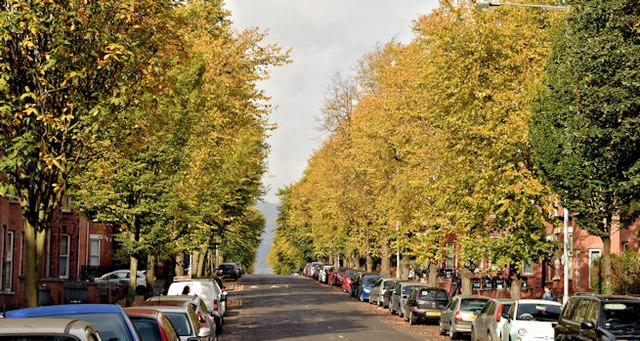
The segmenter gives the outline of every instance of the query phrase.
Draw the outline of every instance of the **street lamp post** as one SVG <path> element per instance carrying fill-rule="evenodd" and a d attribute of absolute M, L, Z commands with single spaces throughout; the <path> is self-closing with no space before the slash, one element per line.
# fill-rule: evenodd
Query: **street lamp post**
<path fill-rule="evenodd" d="M 475 4 L 477 6 L 483 8 L 502 6 L 528 7 L 531 8 L 539 8 L 549 10 L 565 10 L 568 8 L 565 6 L 541 5 L 539 4 L 524 4 L 520 3 L 502 2 L 491 0 L 477 0 Z"/>

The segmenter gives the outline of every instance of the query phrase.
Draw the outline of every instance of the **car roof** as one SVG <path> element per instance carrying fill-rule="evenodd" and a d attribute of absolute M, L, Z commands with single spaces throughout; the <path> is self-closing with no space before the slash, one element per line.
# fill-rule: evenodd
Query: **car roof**
<path fill-rule="evenodd" d="M 56 305 L 22 309 L 7 311 L 4 315 L 9 318 L 32 317 L 38 317 L 62 315 L 85 313 L 123 313 L 122 308 L 116 304 L 67 304 L 65 305 Z"/>
<path fill-rule="evenodd" d="M 481 299 L 490 300 L 491 298 L 486 296 L 480 295 L 457 295 L 453 297 L 455 298 L 462 299 Z M 548 300 L 547 302 L 549 302 Z"/>
<path fill-rule="evenodd" d="M 558 302 L 548 300 L 534 299 L 521 299 L 514 301 L 518 304 L 540 304 L 553 305 L 562 306 L 562 304 Z"/>
<path fill-rule="evenodd" d="M 40 334 L 44 333 L 59 334 L 73 334 L 76 330 L 84 334 L 86 327 L 96 328 L 88 322 L 75 319 L 38 317 L 40 318 L 18 319 L 0 319 L 0 335 L 13 334 Z"/>
<path fill-rule="evenodd" d="M 183 306 L 167 305 L 160 305 L 146 304 L 147 303 L 152 303 L 150 302 L 144 302 L 145 304 L 143 305 L 132 307 L 127 308 L 129 309 L 134 310 L 143 310 L 154 309 L 160 311 L 164 313 L 186 313 L 185 307 L 191 307 L 188 305 Z M 152 307 L 154 308 L 149 308 Z"/>
<path fill-rule="evenodd" d="M 144 317 L 151 318 L 157 320 L 163 315 L 160 311 L 156 309 L 146 308 L 126 307 L 128 308 L 123 308 L 123 309 L 128 316 L 139 317 Z"/>

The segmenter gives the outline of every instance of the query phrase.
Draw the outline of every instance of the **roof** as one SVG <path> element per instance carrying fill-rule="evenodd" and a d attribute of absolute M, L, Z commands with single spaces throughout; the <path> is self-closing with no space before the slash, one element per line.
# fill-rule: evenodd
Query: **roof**
<path fill-rule="evenodd" d="M 129 307 L 128 309 L 133 310 L 147 310 L 151 308 L 148 307 L 153 307 L 152 309 L 154 309 L 164 313 L 185 313 L 187 312 L 184 307 L 180 306 L 176 306 L 166 305 L 167 306 L 149 304 L 144 306 Z M 149 303 L 151 302 L 146 302 Z"/>
<path fill-rule="evenodd" d="M 35 317 L 39 317 L 63 315 L 83 313 L 123 313 L 122 309 L 119 305 L 113 304 L 69 304 L 65 305 L 56 305 L 22 309 L 7 311 L 4 315 L 8 318 Z"/>
<path fill-rule="evenodd" d="M 156 309 L 146 308 L 140 308 L 128 307 L 123 309 L 128 316 L 133 317 L 144 317 L 151 318 L 155 320 L 158 320 L 162 314 L 163 313 Z"/>
<path fill-rule="evenodd" d="M 85 321 L 61 318 L 51 318 L 41 317 L 43 318 L 19 319 L 0 319 L 0 335 L 14 334 L 42 334 L 46 333 L 57 334 L 75 334 L 75 332 L 80 331 L 83 335 L 85 329 L 92 325 Z"/>
<path fill-rule="evenodd" d="M 562 304 L 558 302 L 548 300 L 534 299 L 522 299 L 514 301 L 517 302 L 519 304 L 536 304 L 555 305 L 562 306 Z"/>
<path fill-rule="evenodd" d="M 174 306 L 183 307 L 190 304 L 191 300 L 181 300 L 176 299 L 172 300 L 168 300 L 156 301 L 158 300 L 150 301 L 139 302 L 135 305 L 138 307 L 159 306 Z"/>

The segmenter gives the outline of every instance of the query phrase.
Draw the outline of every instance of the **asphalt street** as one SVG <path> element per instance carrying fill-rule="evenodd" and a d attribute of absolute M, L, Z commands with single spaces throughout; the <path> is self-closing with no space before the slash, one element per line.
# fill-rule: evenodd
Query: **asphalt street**
<path fill-rule="evenodd" d="M 401 341 L 424 340 L 449 340 L 438 334 L 438 326 L 434 324 L 428 325 L 411 326 L 398 316 L 390 315 L 387 310 L 365 303 L 358 302 L 342 292 L 336 287 L 330 287 L 308 278 L 299 276 L 245 275 L 236 282 L 229 281 L 227 287 L 231 289 L 229 293 L 228 309 L 223 332 L 219 337 L 220 341 L 271 340 L 346 340 L 361 341 L 396 340 Z"/>

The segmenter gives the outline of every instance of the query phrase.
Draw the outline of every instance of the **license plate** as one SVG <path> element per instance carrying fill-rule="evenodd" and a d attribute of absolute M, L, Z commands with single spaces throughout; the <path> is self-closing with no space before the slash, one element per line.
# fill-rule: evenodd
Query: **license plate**
<path fill-rule="evenodd" d="M 474 321 L 477 317 L 477 315 L 471 315 L 470 317 L 470 321 Z"/>
<path fill-rule="evenodd" d="M 428 312 L 427 311 L 426 316 L 441 316 L 441 312 Z"/>

